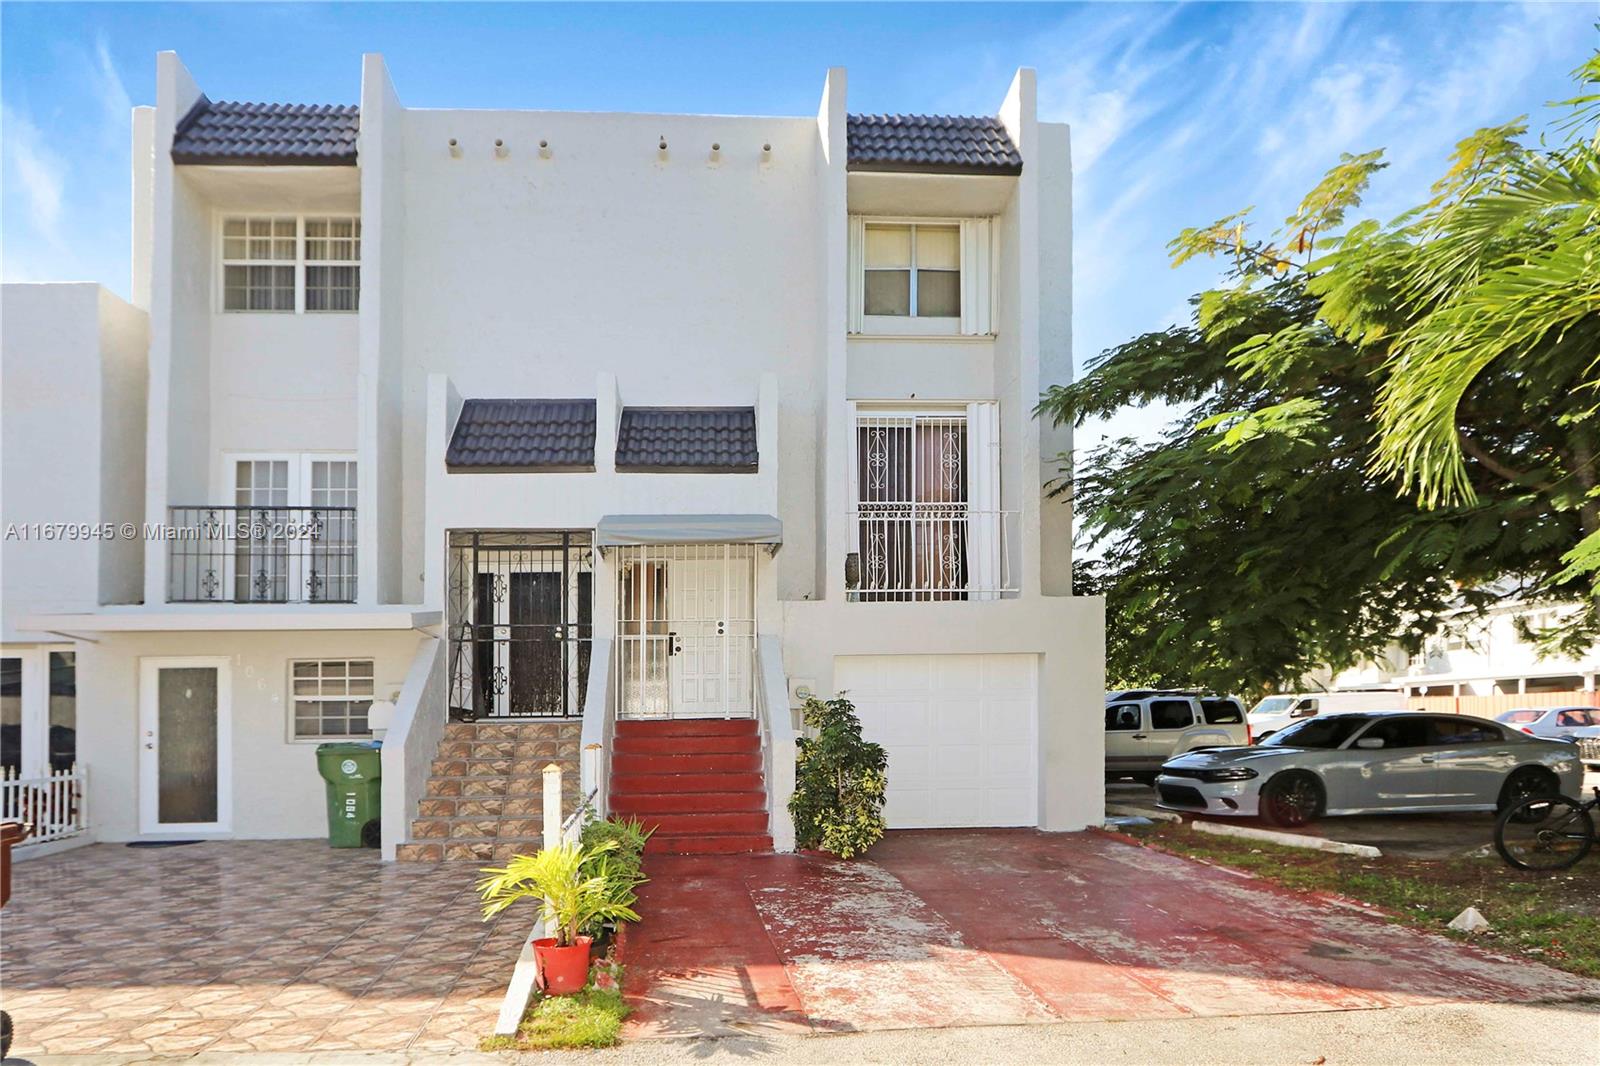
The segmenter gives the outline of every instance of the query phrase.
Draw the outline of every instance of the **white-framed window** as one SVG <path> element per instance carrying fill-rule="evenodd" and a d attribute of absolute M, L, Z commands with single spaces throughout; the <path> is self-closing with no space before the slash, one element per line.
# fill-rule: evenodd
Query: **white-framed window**
<path fill-rule="evenodd" d="M 320 740 L 367 737 L 371 735 L 368 717 L 374 694 L 374 662 L 370 659 L 296 659 L 290 665 L 291 740 Z"/>
<path fill-rule="evenodd" d="M 989 218 L 900 218 L 853 215 L 849 218 L 848 265 L 849 294 L 847 330 L 853 334 L 900 336 L 992 336 L 994 319 L 994 265 L 997 259 L 996 230 Z"/>
<path fill-rule="evenodd" d="M 230 311 L 295 311 L 296 305 L 297 221 L 293 218 L 253 217 L 230 217 L 223 221 L 223 309 Z"/>
<path fill-rule="evenodd" d="M 221 217 L 221 310 L 228 312 L 353 312 L 359 309 L 361 221 L 357 216 L 228 215 Z"/>
<path fill-rule="evenodd" d="M 960 319 L 960 225 L 938 224 L 866 223 L 863 290 L 865 315 L 882 316 Z"/>

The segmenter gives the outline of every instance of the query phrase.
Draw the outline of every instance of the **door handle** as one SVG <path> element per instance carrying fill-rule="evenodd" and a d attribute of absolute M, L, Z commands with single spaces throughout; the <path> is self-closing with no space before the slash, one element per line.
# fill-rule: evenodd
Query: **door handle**
<path fill-rule="evenodd" d="M 677 634 L 673 631 L 669 631 L 667 635 L 668 639 L 667 655 L 670 657 L 677 653 Z"/>
<path fill-rule="evenodd" d="M 1419 758 L 1421 762 L 1430 764 L 1436 762 L 1436 757 L 1432 755 L 1424 755 Z"/>
<path fill-rule="evenodd" d="M 1132 735 L 1131 739 L 1148 739 L 1147 734 L 1137 733 Z"/>

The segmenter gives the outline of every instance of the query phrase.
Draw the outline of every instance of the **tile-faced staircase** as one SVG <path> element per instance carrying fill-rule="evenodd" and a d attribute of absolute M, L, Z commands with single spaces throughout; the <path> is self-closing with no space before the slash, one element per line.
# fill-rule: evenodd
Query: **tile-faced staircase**
<path fill-rule="evenodd" d="M 581 723 L 576 721 L 503 721 L 451 722 L 446 727 L 416 819 L 412 822 L 410 841 L 397 846 L 397 860 L 430 862 L 458 860 L 502 862 L 515 854 L 537 852 L 543 841 L 543 768 L 554 761 L 563 768 L 562 816 L 567 818 L 578 805 L 581 788 L 579 762 Z"/>
<path fill-rule="evenodd" d="M 655 828 L 646 852 L 689 854 L 763 852 L 772 850 L 766 803 L 760 733 L 755 719 L 695 719 L 654 721 L 618 720 L 610 764 L 609 811 L 616 817 L 634 817 Z"/>

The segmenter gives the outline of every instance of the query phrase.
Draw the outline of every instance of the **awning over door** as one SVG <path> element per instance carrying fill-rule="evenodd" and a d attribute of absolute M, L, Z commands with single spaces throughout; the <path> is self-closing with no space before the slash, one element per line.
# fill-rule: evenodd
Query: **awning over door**
<path fill-rule="evenodd" d="M 676 544 L 767 544 L 774 553 L 782 542 L 782 523 L 776 516 L 757 514 L 662 514 L 658 515 L 608 515 L 601 518 L 596 529 L 595 544 L 602 548 L 621 546 Z"/>

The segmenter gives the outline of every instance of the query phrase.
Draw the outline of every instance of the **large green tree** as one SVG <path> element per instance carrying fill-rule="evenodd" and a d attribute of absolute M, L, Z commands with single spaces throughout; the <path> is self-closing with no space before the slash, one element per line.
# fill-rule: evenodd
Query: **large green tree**
<path fill-rule="evenodd" d="M 1350 666 L 1394 644 L 1416 648 L 1447 610 L 1511 595 L 1581 604 L 1535 638 L 1550 646 L 1590 643 L 1600 630 L 1593 578 L 1600 566 L 1600 390 L 1600 133 L 1596 129 L 1600 55 L 1577 72 L 1588 91 L 1564 103 L 1555 144 L 1528 144 L 1521 120 L 1465 138 L 1429 200 L 1392 222 L 1350 221 L 1382 154 L 1345 155 L 1276 233 L 1257 237 L 1244 212 L 1180 234 L 1171 247 L 1175 263 L 1206 254 L 1228 263 L 1228 284 L 1196 297 L 1193 325 L 1143 336 L 1103 353 L 1082 380 L 1047 392 L 1040 414 L 1075 423 L 1158 400 L 1187 412 L 1157 442 L 1120 441 L 1080 461 L 1071 483 L 1085 543 L 1078 587 L 1107 595 L 1109 674 L 1117 683 L 1186 683 L 1247 690 L 1293 684 L 1315 666 Z"/>

